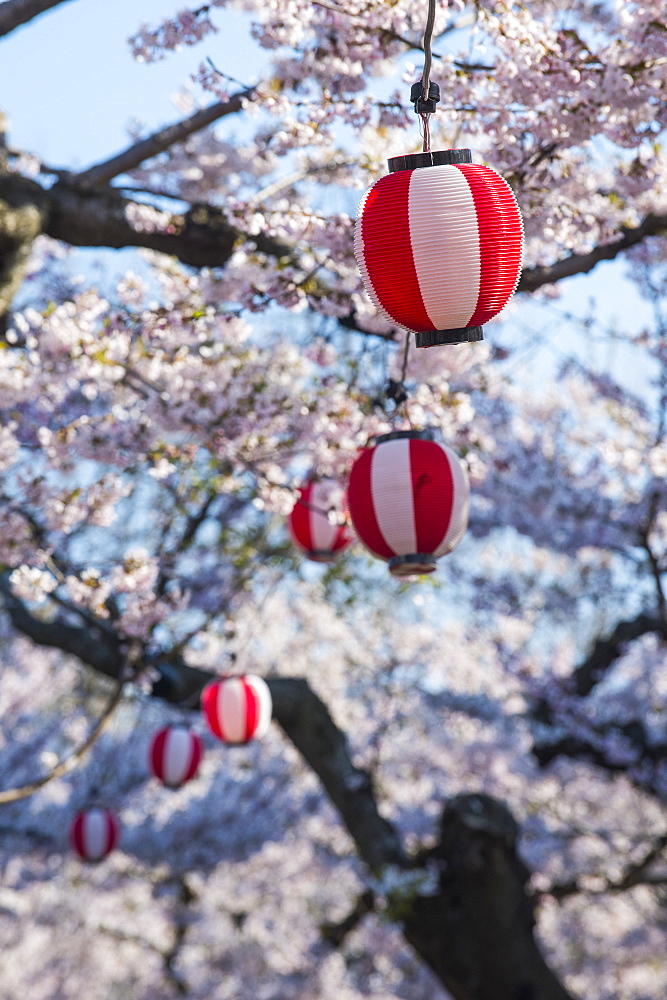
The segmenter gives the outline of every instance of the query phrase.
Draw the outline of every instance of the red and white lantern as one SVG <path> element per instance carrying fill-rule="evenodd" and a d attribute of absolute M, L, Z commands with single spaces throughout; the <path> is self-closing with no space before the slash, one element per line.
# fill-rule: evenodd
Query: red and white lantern
<path fill-rule="evenodd" d="M 154 776 L 168 787 L 176 788 L 193 778 L 196 774 L 203 756 L 203 744 L 201 738 L 185 726 L 171 726 L 160 729 L 152 738 L 149 750 L 149 767 Z"/>
<path fill-rule="evenodd" d="M 82 860 L 89 862 L 98 862 L 108 855 L 117 845 L 120 835 L 120 825 L 113 813 L 106 809 L 91 808 L 77 813 L 70 827 L 70 840 L 73 848 Z"/>
<path fill-rule="evenodd" d="M 397 156 L 388 161 L 391 173 L 376 181 L 361 201 L 356 227 L 354 249 L 366 290 L 379 311 L 396 324 L 416 333 L 416 347 L 483 340 L 482 325 L 502 310 L 518 285 L 523 251 L 523 226 L 515 196 L 506 181 L 491 168 L 473 163 L 470 149 Z"/>
<path fill-rule="evenodd" d="M 272 700 L 268 686 L 262 678 L 250 674 L 242 676 L 222 678 L 207 685 L 202 692 L 201 704 L 205 719 L 212 733 L 223 742 L 234 744 L 240 744 L 263 737 L 267 730 L 272 716 Z"/>
<path fill-rule="evenodd" d="M 461 540 L 468 522 L 470 491 L 466 470 L 453 450 L 433 440 L 429 431 L 396 431 L 379 438 L 375 446 L 362 452 L 351 469 L 348 493 L 348 503 L 353 524 L 363 544 L 375 556 L 388 561 L 390 572 L 398 577 L 433 572 L 438 558 L 450 552 Z"/>
<path fill-rule="evenodd" d="M 352 539 L 351 533 L 344 522 L 342 492 L 337 483 L 330 479 L 309 481 L 301 488 L 295 505 L 288 518 L 288 528 L 293 542 L 309 559 L 322 563 L 332 562 L 350 543 Z"/>

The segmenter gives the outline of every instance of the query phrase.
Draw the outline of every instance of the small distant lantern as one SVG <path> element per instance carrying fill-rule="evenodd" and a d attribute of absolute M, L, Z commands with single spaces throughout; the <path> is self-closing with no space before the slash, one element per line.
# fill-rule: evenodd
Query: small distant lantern
<path fill-rule="evenodd" d="M 272 700 L 268 686 L 262 678 L 250 674 L 242 676 L 222 678 L 207 685 L 202 692 L 201 704 L 205 719 L 211 731 L 218 739 L 231 744 L 240 744 L 263 737 L 268 729 L 272 713 Z"/>
<path fill-rule="evenodd" d="M 113 813 L 106 809 L 93 808 L 81 811 L 77 813 L 70 827 L 70 840 L 73 848 L 81 859 L 88 862 L 98 862 L 108 855 L 116 846 L 120 836 L 120 826 L 119 822 Z"/>
<path fill-rule="evenodd" d="M 332 562 L 351 542 L 352 536 L 343 519 L 342 491 L 336 482 L 330 479 L 311 480 L 301 488 L 295 505 L 288 518 L 288 528 L 293 542 L 308 558 L 316 562 L 325 563 Z"/>
<path fill-rule="evenodd" d="M 349 480 L 348 501 L 352 522 L 363 544 L 373 555 L 388 562 L 390 572 L 398 577 L 429 573 L 436 569 L 436 560 L 454 549 L 464 534 L 468 522 L 470 490 L 466 470 L 453 449 L 434 441 L 429 431 L 396 431 L 379 437 L 375 446 L 364 451 L 353 465 Z"/>
<path fill-rule="evenodd" d="M 515 196 L 506 181 L 492 168 L 473 163 L 469 148 L 398 156 L 388 160 L 390 173 L 376 181 L 361 201 L 356 227 L 354 249 L 366 290 L 379 311 L 394 323 L 414 332 L 417 348 L 483 340 L 482 325 L 500 312 L 516 289 L 520 275 L 523 246 L 523 226 Z"/>
<path fill-rule="evenodd" d="M 168 726 L 157 731 L 152 738 L 149 750 L 149 767 L 154 776 L 168 787 L 176 788 L 193 778 L 196 774 L 203 756 L 203 744 L 199 736 L 185 726 Z"/>

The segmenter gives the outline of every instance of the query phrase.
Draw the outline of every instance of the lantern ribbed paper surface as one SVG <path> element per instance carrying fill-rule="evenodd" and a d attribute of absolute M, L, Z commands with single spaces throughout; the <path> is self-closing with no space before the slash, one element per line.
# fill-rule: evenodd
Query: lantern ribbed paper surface
<path fill-rule="evenodd" d="M 260 738 L 266 733 L 271 719 L 272 709 L 272 700 L 268 686 L 262 678 L 250 674 L 242 676 L 223 678 L 207 685 L 202 692 L 201 705 L 207 724 L 215 736 L 227 743 L 237 744 Z"/>
<path fill-rule="evenodd" d="M 348 501 L 353 524 L 362 542 L 372 554 L 387 561 L 392 575 L 403 576 L 432 572 L 437 558 L 448 553 L 459 543 L 466 529 L 469 509 L 469 485 L 465 468 L 451 448 L 432 440 L 428 432 L 400 431 L 380 437 L 375 447 L 365 450 L 355 462 L 350 475 Z"/>
<path fill-rule="evenodd" d="M 397 170 L 379 179 L 362 199 L 356 226 L 354 250 L 367 292 L 380 312 L 393 322 L 415 332 L 417 347 L 482 340 L 482 325 L 502 310 L 515 290 L 520 276 L 523 244 L 523 226 L 514 194 L 503 178 L 489 167 L 467 162 L 437 162 L 438 157 L 447 157 L 447 152 L 432 154 L 436 164 Z M 413 159 L 421 164 L 425 156 L 395 158 L 401 166 Z M 469 151 L 453 150 L 451 156 Z"/>
<path fill-rule="evenodd" d="M 149 749 L 149 764 L 152 774 L 169 787 L 177 788 L 195 776 L 203 755 L 203 745 L 201 739 L 187 727 L 181 726 L 162 727 L 153 737 Z"/>
<path fill-rule="evenodd" d="M 112 851 L 118 842 L 120 834 L 120 825 L 114 814 L 107 809 L 94 809 L 80 811 L 75 817 L 70 828 L 70 840 L 75 851 L 85 861 L 96 862 L 102 859 Z"/>
<path fill-rule="evenodd" d="M 350 544 L 351 536 L 345 524 L 330 520 L 328 512 L 342 506 L 340 487 L 332 480 L 325 479 L 309 482 L 301 489 L 296 503 L 288 519 L 288 525 L 291 537 L 296 546 L 312 561 L 327 563 L 332 561 Z"/>

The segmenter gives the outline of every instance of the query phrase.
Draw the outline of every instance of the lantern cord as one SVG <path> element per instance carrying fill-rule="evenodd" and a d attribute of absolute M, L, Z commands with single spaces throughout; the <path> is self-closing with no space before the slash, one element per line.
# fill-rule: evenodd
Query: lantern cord
<path fill-rule="evenodd" d="M 430 131 L 428 118 L 430 117 L 425 113 L 420 115 L 423 125 L 423 145 L 422 152 L 431 152 L 430 141 Z"/>
<path fill-rule="evenodd" d="M 406 329 L 406 335 L 401 371 L 401 385 L 403 385 L 406 377 L 409 353 L 411 342 L 411 331 Z"/>
<path fill-rule="evenodd" d="M 425 57 L 422 81 L 422 99 L 426 102 L 429 98 L 430 76 L 432 61 L 432 56 L 431 43 L 435 20 L 436 4 L 436 0 L 429 0 L 427 20 L 423 38 L 423 45 Z"/>

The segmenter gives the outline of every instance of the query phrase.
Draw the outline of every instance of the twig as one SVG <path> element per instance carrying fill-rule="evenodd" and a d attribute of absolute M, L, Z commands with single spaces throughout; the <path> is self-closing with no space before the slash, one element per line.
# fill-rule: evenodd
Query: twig
<path fill-rule="evenodd" d="M 105 709 L 86 738 L 74 751 L 64 758 L 45 775 L 35 781 L 25 785 L 0 791 L 0 805 L 7 804 L 30 796 L 52 781 L 63 776 L 75 768 L 83 757 L 99 738 L 104 730 L 121 699 L 126 678 L 121 676 L 111 697 Z"/>
<path fill-rule="evenodd" d="M 73 175 L 73 180 L 85 187 L 91 187 L 108 183 L 112 179 L 133 169 L 177 143 L 184 141 L 187 137 L 227 115 L 238 112 L 242 107 L 243 100 L 250 98 L 254 92 L 254 88 L 249 88 L 234 95 L 224 102 L 218 102 L 198 111 L 188 118 L 164 128 L 129 147 L 118 155 L 97 164 L 80 173 Z"/>

